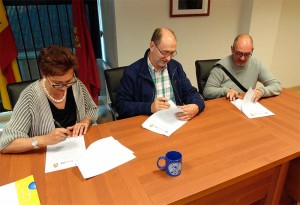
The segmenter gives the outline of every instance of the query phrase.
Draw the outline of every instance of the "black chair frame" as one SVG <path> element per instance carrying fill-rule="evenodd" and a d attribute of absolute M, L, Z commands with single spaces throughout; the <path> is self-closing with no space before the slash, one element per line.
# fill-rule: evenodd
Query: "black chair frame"
<path fill-rule="evenodd" d="M 111 103 L 109 103 L 109 106 L 112 114 L 113 120 L 117 120 L 118 119 L 118 115 L 116 111 L 114 106 L 118 88 L 119 88 L 121 78 L 122 78 L 124 70 L 129 66 L 122 66 L 124 67 L 119 67 L 110 69 L 106 69 L 104 72 L 107 86 L 107 91 L 108 89 L 109 96 Z"/>
<path fill-rule="evenodd" d="M 196 75 L 198 87 L 199 92 L 202 97 L 202 98 L 206 100 L 203 95 L 203 91 L 206 84 L 208 78 L 212 69 L 212 68 L 216 62 L 220 60 L 221 59 L 209 59 L 207 60 L 196 60 L 195 63 L 196 71 Z"/>
<path fill-rule="evenodd" d="M 7 84 L 6 88 L 8 93 L 9 99 L 12 107 L 13 109 L 16 104 L 22 91 L 29 85 L 35 81 L 37 80 L 30 80 L 28 81 L 17 82 L 15 83 Z"/>

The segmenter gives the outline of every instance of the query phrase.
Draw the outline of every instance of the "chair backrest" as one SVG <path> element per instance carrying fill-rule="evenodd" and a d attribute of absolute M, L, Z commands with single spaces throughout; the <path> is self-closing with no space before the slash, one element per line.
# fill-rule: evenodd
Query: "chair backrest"
<path fill-rule="evenodd" d="M 15 83 L 7 84 L 6 88 L 8 93 L 9 99 L 11 103 L 13 109 L 18 100 L 21 93 L 27 86 L 37 80 L 29 80 L 31 81 L 27 81 L 19 82 Z"/>
<path fill-rule="evenodd" d="M 221 59 L 209 59 L 207 60 L 197 60 L 195 61 L 196 71 L 196 75 L 198 87 L 199 92 L 203 98 L 203 90 L 206 84 L 207 80 L 209 76 L 213 66 L 216 62 L 220 60 Z"/>
<path fill-rule="evenodd" d="M 107 87 L 109 94 L 109 95 L 112 105 L 115 103 L 115 100 L 118 88 L 119 87 L 121 78 L 122 78 L 124 69 L 125 69 L 129 66 L 122 66 L 124 67 L 119 67 L 105 70 L 104 72 L 106 81 Z"/>

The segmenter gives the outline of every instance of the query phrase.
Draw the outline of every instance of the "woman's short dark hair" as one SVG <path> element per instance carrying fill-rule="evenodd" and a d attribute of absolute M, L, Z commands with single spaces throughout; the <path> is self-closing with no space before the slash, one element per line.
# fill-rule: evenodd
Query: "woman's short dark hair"
<path fill-rule="evenodd" d="M 39 68 L 42 74 L 46 76 L 56 76 L 54 75 L 60 76 L 65 74 L 68 70 L 73 69 L 75 72 L 78 68 L 78 63 L 76 55 L 73 54 L 69 48 L 62 46 L 55 45 L 51 45 L 51 46 L 42 49 L 39 54 L 38 59 Z"/>

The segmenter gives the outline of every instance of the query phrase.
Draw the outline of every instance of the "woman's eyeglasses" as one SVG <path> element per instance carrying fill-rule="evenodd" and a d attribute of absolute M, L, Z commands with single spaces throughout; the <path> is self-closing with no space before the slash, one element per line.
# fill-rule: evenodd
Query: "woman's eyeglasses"
<path fill-rule="evenodd" d="M 77 82 L 77 79 L 74 74 L 72 81 L 73 82 L 65 83 L 61 83 L 57 84 L 53 83 L 49 77 L 48 78 L 49 81 L 52 87 L 58 89 L 65 87 L 67 87 L 67 88 L 71 86 Z"/>

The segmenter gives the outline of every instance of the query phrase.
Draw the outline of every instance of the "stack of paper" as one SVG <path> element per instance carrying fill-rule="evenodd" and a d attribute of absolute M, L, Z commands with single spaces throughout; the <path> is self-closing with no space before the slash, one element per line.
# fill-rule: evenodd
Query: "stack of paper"
<path fill-rule="evenodd" d="M 76 137 L 69 137 L 64 141 L 58 144 L 52 145 L 47 145 L 46 160 L 45 173 L 56 171 L 76 166 L 75 162 L 79 159 L 78 158 L 84 154 L 86 150 L 85 145 L 84 137 L 83 136 L 80 136 Z"/>
<path fill-rule="evenodd" d="M 98 175 L 114 168 L 135 158 L 133 152 L 124 146 L 112 137 L 108 137 L 97 141 L 93 143 L 86 149 L 85 147 L 84 136 L 80 136 L 78 137 L 69 137 L 64 141 L 58 144 L 54 145 L 47 146 L 46 160 L 45 173 L 49 172 L 56 171 L 76 166 L 79 168 L 84 178 L 89 178 Z"/>
<path fill-rule="evenodd" d="M 133 151 L 122 145 L 121 143 L 110 136 L 106 138 L 101 139 L 93 143 L 88 147 L 86 151 L 79 159 L 76 163 L 82 174 L 84 178 L 89 178 L 103 173 L 114 168 L 135 158 Z"/>
<path fill-rule="evenodd" d="M 255 118 L 267 116 L 275 115 L 274 113 L 269 110 L 259 103 L 257 101 L 256 103 L 252 102 L 253 92 L 252 88 L 250 88 L 245 95 L 243 100 L 239 99 L 234 100 L 236 101 L 230 101 L 241 111 L 249 118 Z"/>
<path fill-rule="evenodd" d="M 0 204 L 19 205 L 40 205 L 40 202 L 36 186 L 33 175 L 31 175 L 27 177 L 6 185 L 0 187 L 0 198 L 2 203 Z"/>
<path fill-rule="evenodd" d="M 175 113 L 182 112 L 183 112 L 182 109 L 178 108 L 170 99 L 169 102 L 170 106 L 171 105 L 169 109 L 161 110 L 151 115 L 142 125 L 142 127 L 149 130 L 169 137 L 170 135 L 186 123 L 187 121 L 178 120 L 175 115 Z"/>

